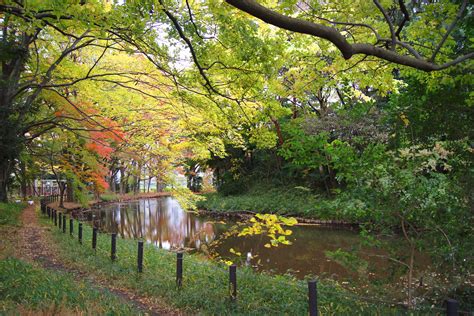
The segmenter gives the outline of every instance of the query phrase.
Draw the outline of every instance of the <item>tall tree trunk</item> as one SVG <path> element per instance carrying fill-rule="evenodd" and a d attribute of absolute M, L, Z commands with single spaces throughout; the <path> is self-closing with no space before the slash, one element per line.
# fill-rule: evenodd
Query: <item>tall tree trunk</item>
<path fill-rule="evenodd" d="M 130 192 L 130 188 L 129 181 L 130 175 L 131 174 L 127 173 L 125 179 L 125 193 L 129 193 Z"/>
<path fill-rule="evenodd" d="M 10 161 L 2 159 L 0 162 L 0 202 L 8 202 L 8 190 L 7 190 L 9 182 L 9 178 L 11 170 L 11 165 Z"/>
<path fill-rule="evenodd" d="M 137 163 L 137 166 L 138 172 L 136 176 L 134 176 L 134 194 L 140 193 L 141 176 L 142 174 L 142 167 L 141 163 Z"/>
<path fill-rule="evenodd" d="M 59 206 L 60 208 L 64 208 L 64 194 L 66 190 L 66 183 L 64 182 L 58 182 L 58 186 L 60 191 L 59 193 L 60 197 Z"/>
<path fill-rule="evenodd" d="M 74 202 L 74 198 L 73 183 L 71 179 L 67 179 L 66 190 L 66 201 L 69 202 Z"/>
<path fill-rule="evenodd" d="M 8 186 L 10 182 L 10 177 L 15 161 L 19 156 L 24 146 L 24 133 L 23 128 L 24 120 L 24 116 L 29 110 L 34 97 L 30 95 L 28 99 L 20 106 L 16 103 L 14 99 L 20 85 L 20 79 L 28 58 L 28 52 L 32 37 L 25 32 L 21 33 L 11 25 L 8 15 L 2 15 L 2 21 L 3 26 L 1 30 L 2 46 L 2 56 L 0 77 L 0 202 L 8 202 Z M 10 33 L 19 35 L 11 36 Z"/>
<path fill-rule="evenodd" d="M 126 190 L 126 180 L 125 169 L 122 165 L 120 168 L 120 184 L 119 186 L 120 194 L 124 194 Z"/>
<path fill-rule="evenodd" d="M 20 172 L 19 179 L 20 185 L 21 197 L 24 199 L 26 199 L 27 195 L 27 184 L 26 167 L 24 162 L 20 160 L 19 164 L 20 168 Z"/>

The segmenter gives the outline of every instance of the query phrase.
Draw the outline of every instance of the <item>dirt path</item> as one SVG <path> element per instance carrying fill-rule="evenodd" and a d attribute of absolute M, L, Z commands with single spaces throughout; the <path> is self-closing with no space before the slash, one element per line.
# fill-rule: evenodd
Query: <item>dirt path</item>
<path fill-rule="evenodd" d="M 150 305 L 149 300 L 145 297 L 139 296 L 132 292 L 122 289 L 117 289 L 103 281 L 99 282 L 92 279 L 84 272 L 64 265 L 55 254 L 53 247 L 48 241 L 47 235 L 50 229 L 40 225 L 34 204 L 24 209 L 21 215 L 22 226 L 18 229 L 19 241 L 18 246 L 16 250 L 17 256 L 27 261 L 38 264 L 44 268 L 52 270 L 60 270 L 72 274 L 76 280 L 87 280 L 97 288 L 102 291 L 107 291 L 117 296 L 123 301 L 132 305 L 137 309 L 144 313 L 151 315 L 181 315 L 183 314 L 163 304 L 155 305 Z"/>

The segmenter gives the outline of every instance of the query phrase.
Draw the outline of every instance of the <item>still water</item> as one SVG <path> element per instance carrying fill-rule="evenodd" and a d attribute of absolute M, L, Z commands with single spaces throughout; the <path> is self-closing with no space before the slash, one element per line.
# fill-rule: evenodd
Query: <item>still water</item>
<path fill-rule="evenodd" d="M 253 266 L 257 269 L 279 273 L 289 272 L 299 277 L 310 274 L 319 276 L 324 275 L 339 279 L 351 278 L 356 272 L 347 269 L 325 255 L 326 251 L 333 251 L 338 249 L 349 250 L 360 245 L 360 240 L 357 233 L 349 230 L 324 228 L 316 226 L 300 226 L 290 227 L 293 232 L 288 238 L 293 245 L 283 245 L 269 249 L 264 247 L 269 238 L 263 235 L 247 237 L 241 237 L 233 236 L 222 239 L 223 233 L 236 223 L 196 215 L 183 210 L 175 199 L 167 197 L 156 199 L 144 199 L 136 201 L 109 204 L 93 211 L 90 218 L 101 231 L 118 233 L 122 238 L 142 238 L 148 242 L 164 249 L 183 249 L 202 252 L 207 255 L 211 253 L 218 253 L 221 257 Z M 385 267 L 378 250 L 362 248 L 364 253 L 363 257 L 377 267 Z M 383 271 L 363 271 L 370 276 L 378 276 Z M 230 252 L 231 248 L 243 254 L 238 258 Z"/>

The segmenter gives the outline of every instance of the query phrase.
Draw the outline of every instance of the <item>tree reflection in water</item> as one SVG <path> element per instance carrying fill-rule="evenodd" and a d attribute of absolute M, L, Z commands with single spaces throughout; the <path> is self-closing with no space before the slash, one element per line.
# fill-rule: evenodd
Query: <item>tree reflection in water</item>
<path fill-rule="evenodd" d="M 392 281 L 404 274 L 397 270 L 401 267 L 390 265 L 388 260 L 380 258 L 385 252 L 381 249 L 368 248 L 363 246 L 357 232 L 311 226 L 290 227 L 293 232 L 289 238 L 293 244 L 289 246 L 283 245 L 269 249 L 264 246 L 269 242 L 267 237 L 262 235 L 241 237 L 232 234 L 226 237 L 234 223 L 225 224 L 197 216 L 182 209 L 176 200 L 169 197 L 157 199 L 145 199 L 123 203 L 110 204 L 99 210 L 94 210 L 92 216 L 88 215 L 89 220 L 95 219 L 95 225 L 103 231 L 117 233 L 123 238 L 141 238 L 163 249 L 195 249 L 212 257 L 218 257 L 243 263 L 247 258 L 247 253 L 251 254 L 250 264 L 262 270 L 284 273 L 290 270 L 298 277 L 303 277 L 308 274 L 330 276 L 340 280 L 349 278 L 364 279 L 378 279 L 382 277 L 389 277 Z M 339 249 L 350 251 L 354 249 L 359 249 L 360 258 L 370 263 L 364 270 L 353 271 L 326 256 L 326 251 L 334 251 Z M 422 256 L 416 260 L 423 266 L 428 265 Z M 230 248 L 242 254 L 239 258 L 232 254 Z"/>
<path fill-rule="evenodd" d="M 95 224 L 103 231 L 119 233 L 122 238 L 142 238 L 148 242 L 153 244 L 160 248 L 168 249 L 194 248 L 199 249 L 202 245 L 211 243 L 216 237 L 213 224 L 195 216 L 193 213 L 185 212 L 180 206 L 177 201 L 169 197 L 158 199 L 144 199 L 130 203 L 118 203 L 109 205 L 97 211 Z"/>

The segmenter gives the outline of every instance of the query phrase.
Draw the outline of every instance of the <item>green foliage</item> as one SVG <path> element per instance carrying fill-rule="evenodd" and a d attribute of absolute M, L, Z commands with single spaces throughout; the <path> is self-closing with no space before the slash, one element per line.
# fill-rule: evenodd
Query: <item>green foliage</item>
<path fill-rule="evenodd" d="M 17 259 L 10 258 L 0 261 L 0 313 L 15 314 L 19 312 L 23 313 L 72 314 L 78 313 L 93 314 L 103 314 L 128 315 L 138 313 L 132 307 L 125 304 L 108 292 L 96 289 L 87 282 L 83 281 L 75 281 L 73 277 L 57 270 L 52 271 L 34 267 L 30 264 Z"/>
<path fill-rule="evenodd" d="M 451 70 L 435 74 L 411 73 L 403 77 L 404 86 L 400 94 L 394 94 L 383 108 L 386 122 L 391 125 L 394 133 L 392 142 L 399 146 L 404 146 L 410 143 L 421 143 L 433 141 L 434 139 L 455 141 L 467 138 L 474 139 L 474 131 L 471 125 L 474 120 L 474 101 L 473 97 L 474 79 L 470 68 L 460 66 Z M 401 118 L 405 116 L 405 122 Z"/>
<path fill-rule="evenodd" d="M 193 193 L 192 191 L 187 188 L 179 186 L 175 187 L 167 188 L 166 191 L 171 193 L 172 196 L 178 201 L 180 205 L 184 210 L 195 211 L 196 211 L 197 208 L 196 204 L 205 199 L 204 198 L 204 197 Z"/>
<path fill-rule="evenodd" d="M 290 161 L 297 168 L 316 170 L 320 166 L 326 163 L 326 157 L 324 153 L 325 146 L 328 142 L 330 136 L 326 133 L 321 133 L 313 135 L 308 135 L 305 131 L 301 129 L 297 121 L 287 125 L 285 130 L 288 135 L 288 139 L 284 146 L 280 149 L 279 153 L 286 159 Z"/>
<path fill-rule="evenodd" d="M 23 203 L 0 203 L 0 225 L 12 225 L 16 226 L 20 225 L 20 220 L 19 218 L 22 211 L 25 207 L 26 205 Z"/>
<path fill-rule="evenodd" d="M 404 238 L 418 249 L 428 252 L 438 265 L 442 265 L 446 275 L 464 273 L 472 269 L 472 264 L 466 259 L 474 256 L 473 250 L 474 240 L 470 233 L 474 219 L 468 203 L 471 192 L 463 188 L 460 179 L 472 170 L 472 162 L 463 158 L 470 149 L 466 142 L 437 142 L 430 146 L 414 146 L 391 152 L 381 145 L 371 146 L 359 156 L 347 155 L 339 166 L 339 175 L 347 184 L 347 188 L 333 202 L 335 208 L 341 205 L 359 221 L 366 224 L 366 228 L 373 231 L 381 231 L 390 235 L 393 231 L 403 231 Z M 354 197 L 357 197 L 359 211 L 345 205 L 354 202 Z"/>

